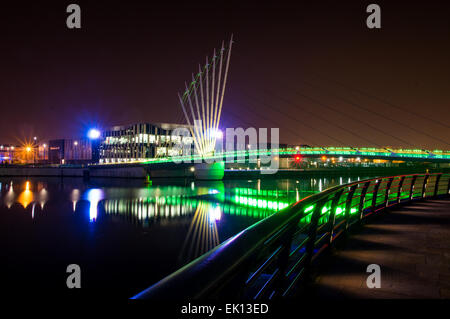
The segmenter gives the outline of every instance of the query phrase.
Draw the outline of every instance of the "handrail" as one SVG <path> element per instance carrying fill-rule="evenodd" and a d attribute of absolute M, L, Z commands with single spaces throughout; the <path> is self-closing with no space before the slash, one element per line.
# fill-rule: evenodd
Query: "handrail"
<path fill-rule="evenodd" d="M 367 179 L 333 187 L 307 197 L 264 219 L 249 227 L 132 298 L 137 299 L 189 299 L 231 297 L 249 299 L 285 297 L 292 293 L 300 280 L 308 275 L 311 266 L 320 254 L 331 247 L 338 238 L 356 224 L 364 222 L 365 218 L 386 208 L 419 199 L 450 195 L 450 173 L 432 173 L 391 176 Z"/>

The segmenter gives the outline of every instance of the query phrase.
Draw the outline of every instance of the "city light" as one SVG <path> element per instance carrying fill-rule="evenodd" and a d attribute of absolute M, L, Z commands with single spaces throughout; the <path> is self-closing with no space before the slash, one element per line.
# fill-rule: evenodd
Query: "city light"
<path fill-rule="evenodd" d="M 101 134 L 99 130 L 94 128 L 88 131 L 88 138 L 91 139 L 97 139 L 99 138 Z"/>

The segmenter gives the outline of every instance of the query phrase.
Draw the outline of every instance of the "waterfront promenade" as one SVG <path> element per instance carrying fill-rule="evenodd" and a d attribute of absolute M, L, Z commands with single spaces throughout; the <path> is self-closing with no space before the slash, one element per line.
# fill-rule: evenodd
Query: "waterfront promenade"
<path fill-rule="evenodd" d="M 306 290 L 308 297 L 317 298 L 450 298 L 450 199 L 443 200 L 429 200 L 422 202 L 416 202 L 406 206 L 398 208 L 381 215 L 363 227 L 361 231 L 350 235 L 343 248 L 336 250 L 318 270 L 318 275 L 313 283 Z M 381 268 L 381 288 L 367 288 L 366 281 L 370 274 L 365 272 L 368 264 L 378 264 Z"/>

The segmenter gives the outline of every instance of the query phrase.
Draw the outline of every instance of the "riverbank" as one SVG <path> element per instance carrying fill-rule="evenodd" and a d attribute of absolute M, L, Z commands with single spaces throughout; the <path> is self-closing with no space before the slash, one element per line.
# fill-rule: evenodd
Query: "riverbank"
<path fill-rule="evenodd" d="M 180 164 L 176 166 L 164 164 L 160 165 L 156 164 L 151 166 L 147 165 L 112 165 L 68 166 L 23 166 L 17 165 L 0 167 L 0 176 L 11 177 L 19 176 L 26 177 L 66 177 L 95 178 L 99 177 L 104 178 L 158 179 L 177 178 L 194 178 L 194 171 L 191 165 L 186 165 Z M 336 175 L 345 176 L 360 175 L 383 176 L 399 174 L 423 173 L 427 171 L 432 172 L 436 171 L 449 172 L 450 168 L 428 168 L 424 166 L 416 166 L 412 167 L 368 167 L 305 169 L 279 169 L 275 174 L 265 174 L 259 170 L 248 169 L 225 169 L 224 175 L 223 179 L 289 178 L 307 176 Z"/>

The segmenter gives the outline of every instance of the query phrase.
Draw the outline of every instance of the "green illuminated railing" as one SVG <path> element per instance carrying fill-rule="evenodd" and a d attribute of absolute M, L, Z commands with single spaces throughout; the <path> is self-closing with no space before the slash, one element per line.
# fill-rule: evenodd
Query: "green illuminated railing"
<path fill-rule="evenodd" d="M 152 164 L 171 163 L 175 161 L 187 163 L 191 163 L 202 162 L 203 160 L 218 161 L 226 160 L 228 162 L 234 162 L 240 158 L 245 158 L 275 155 L 273 156 L 289 156 L 297 154 L 301 154 L 307 156 L 320 156 L 325 155 L 353 157 L 380 158 L 398 160 L 426 160 L 433 161 L 450 162 L 450 151 L 438 150 L 429 151 L 414 149 L 399 149 L 373 148 L 362 148 L 356 149 L 348 147 L 328 147 L 324 148 L 320 147 L 297 148 L 263 149 L 247 150 L 225 151 L 219 154 L 208 156 L 193 155 L 189 156 L 170 157 L 154 158 L 142 160 L 137 160 L 130 162 L 121 162 L 120 165 L 133 164 L 141 163 L 142 164 Z M 118 165 L 118 163 L 103 163 L 100 165 Z"/>
<path fill-rule="evenodd" d="M 333 245 L 337 239 L 355 225 L 361 223 L 369 216 L 378 213 L 386 208 L 419 199 L 433 198 L 450 195 L 450 174 L 436 173 L 392 176 L 358 181 L 334 187 L 305 198 L 251 226 L 134 297 L 132 298 L 183 299 L 232 297 L 248 299 L 268 299 L 288 296 L 292 294 L 300 281 L 307 276 L 310 268 L 322 253 Z"/>

